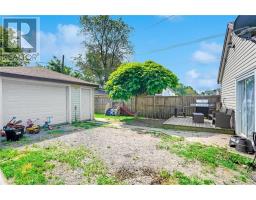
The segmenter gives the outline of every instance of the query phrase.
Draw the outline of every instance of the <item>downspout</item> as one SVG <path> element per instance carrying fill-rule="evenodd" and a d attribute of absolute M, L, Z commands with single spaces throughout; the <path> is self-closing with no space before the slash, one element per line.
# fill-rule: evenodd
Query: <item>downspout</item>
<path fill-rule="evenodd" d="M 0 131 L 4 125 L 3 124 L 3 114 L 4 116 L 3 109 L 3 84 L 2 77 L 0 77 Z"/>

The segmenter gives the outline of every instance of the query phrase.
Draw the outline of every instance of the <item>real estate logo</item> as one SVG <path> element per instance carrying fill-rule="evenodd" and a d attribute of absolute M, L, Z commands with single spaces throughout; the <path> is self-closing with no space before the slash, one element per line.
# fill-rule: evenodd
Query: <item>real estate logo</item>
<path fill-rule="evenodd" d="M 10 50 L 6 52 L 9 53 L 13 52 L 12 50 L 19 48 L 26 56 L 30 56 L 30 60 L 31 59 L 35 60 L 38 57 L 39 53 L 39 19 L 37 18 L 32 18 L 8 17 L 4 17 L 3 20 L 3 27 L 6 32 L 3 36 L 3 41 L 4 47 Z"/>

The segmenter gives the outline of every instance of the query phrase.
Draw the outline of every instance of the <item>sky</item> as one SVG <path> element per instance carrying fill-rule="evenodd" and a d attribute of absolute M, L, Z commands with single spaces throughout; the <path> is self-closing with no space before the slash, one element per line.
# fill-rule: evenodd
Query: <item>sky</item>
<path fill-rule="evenodd" d="M 129 26 L 133 27 L 133 31 L 129 37 L 134 48 L 134 54 L 129 61 L 134 61 L 143 62 L 147 60 L 152 60 L 166 67 L 178 76 L 180 82 L 186 85 L 190 85 L 194 88 L 199 91 L 214 89 L 218 88 L 217 81 L 217 76 L 227 23 L 235 20 L 236 16 L 111 16 L 114 18 L 121 17 Z M 79 34 L 80 27 L 79 20 L 79 16 L 35 16 L 39 18 L 40 30 L 40 64 L 44 65 L 54 56 L 60 57 L 65 54 L 65 64 L 75 67 L 73 60 L 74 57 L 85 52 L 82 42 L 86 37 L 83 35 Z M 210 39 L 194 42 L 187 45 L 178 45 L 180 44 L 204 38 L 209 36 L 217 36 Z M 170 48 L 171 46 L 177 44 L 176 48 Z"/>

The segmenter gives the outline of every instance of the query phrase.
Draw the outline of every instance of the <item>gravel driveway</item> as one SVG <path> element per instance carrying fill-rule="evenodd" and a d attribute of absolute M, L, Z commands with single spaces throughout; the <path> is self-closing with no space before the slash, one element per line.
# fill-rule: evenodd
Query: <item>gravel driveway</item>
<path fill-rule="evenodd" d="M 157 145 L 161 140 L 148 134 L 143 134 L 135 129 L 131 128 L 120 128 L 101 127 L 82 131 L 47 140 L 37 144 L 45 146 L 58 142 L 73 146 L 77 146 L 84 145 L 92 150 L 104 161 L 108 168 L 110 173 L 114 175 L 127 184 L 158 184 L 157 175 L 160 170 L 167 169 L 170 173 L 177 170 L 182 172 L 189 176 L 196 176 L 200 178 L 213 179 L 216 184 L 224 184 L 229 182 L 235 176 L 234 172 L 221 168 L 217 168 L 215 172 L 210 172 L 198 162 L 191 162 L 180 157 L 165 150 L 161 150 L 157 148 Z"/>

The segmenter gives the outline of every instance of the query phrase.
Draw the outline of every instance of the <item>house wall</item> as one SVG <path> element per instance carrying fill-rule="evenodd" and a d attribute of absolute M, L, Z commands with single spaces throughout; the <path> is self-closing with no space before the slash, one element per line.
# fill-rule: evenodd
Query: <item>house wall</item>
<path fill-rule="evenodd" d="M 154 96 L 176 96 L 176 95 L 173 90 L 172 90 L 169 88 L 165 89 L 161 92 L 163 93 L 157 94 Z"/>
<path fill-rule="evenodd" d="M 236 79 L 253 70 L 256 68 L 256 44 L 250 41 L 242 39 L 237 36 L 233 34 L 232 41 L 233 44 L 235 44 L 235 48 L 233 48 L 229 49 L 226 62 L 221 85 L 221 101 L 223 105 L 227 108 L 234 109 L 236 109 Z"/>
<path fill-rule="evenodd" d="M 171 89 L 167 88 L 168 89 L 164 89 L 162 92 L 162 96 L 175 96 L 175 94 Z"/>

